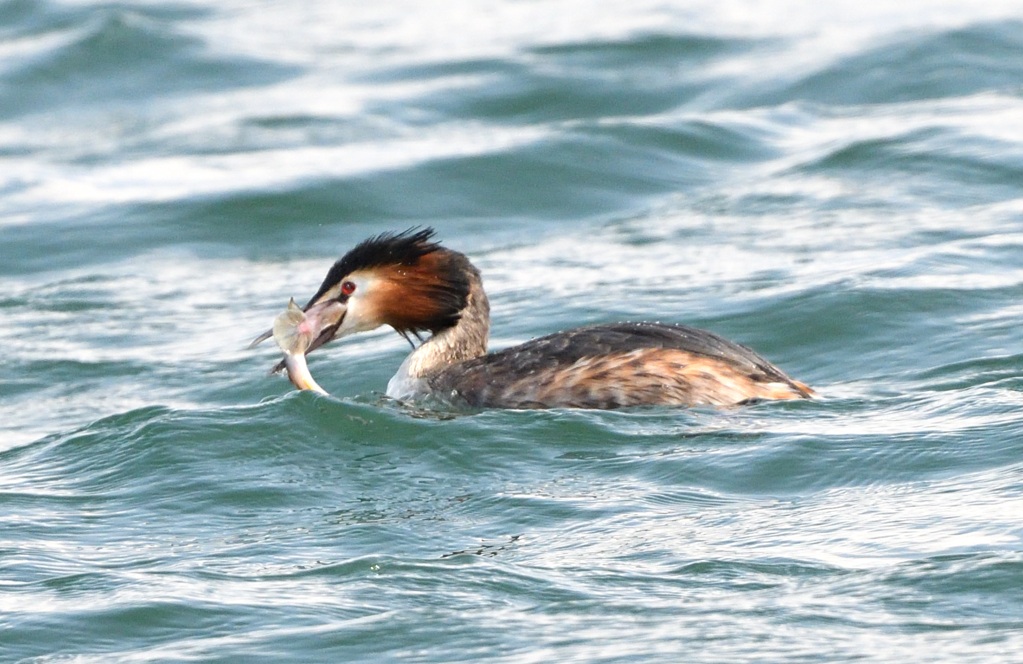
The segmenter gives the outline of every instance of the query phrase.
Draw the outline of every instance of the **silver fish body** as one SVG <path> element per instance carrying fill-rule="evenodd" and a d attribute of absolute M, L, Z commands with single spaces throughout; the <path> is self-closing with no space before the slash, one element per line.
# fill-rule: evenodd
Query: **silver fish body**
<path fill-rule="evenodd" d="M 306 313 L 291 299 L 287 309 L 276 318 L 273 325 L 273 338 L 285 355 L 285 365 L 289 379 L 299 390 L 311 390 L 324 395 L 328 394 L 313 378 L 307 364 L 305 354 L 313 338 L 313 333 L 308 326 L 301 325 L 306 321 Z"/>

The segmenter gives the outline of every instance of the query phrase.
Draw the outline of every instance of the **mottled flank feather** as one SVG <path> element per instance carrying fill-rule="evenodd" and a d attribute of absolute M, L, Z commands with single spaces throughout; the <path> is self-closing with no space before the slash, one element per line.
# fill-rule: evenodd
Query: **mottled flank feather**
<path fill-rule="evenodd" d="M 750 349 L 703 330 L 683 326 L 646 323 L 624 323 L 581 328 L 546 336 L 506 350 L 469 360 L 442 370 L 428 379 L 432 390 L 473 407 L 529 408 L 568 407 L 607 409 L 643 405 L 693 406 L 698 405 L 732 405 L 759 399 L 794 399 L 812 396 L 810 389 L 792 379 Z"/>

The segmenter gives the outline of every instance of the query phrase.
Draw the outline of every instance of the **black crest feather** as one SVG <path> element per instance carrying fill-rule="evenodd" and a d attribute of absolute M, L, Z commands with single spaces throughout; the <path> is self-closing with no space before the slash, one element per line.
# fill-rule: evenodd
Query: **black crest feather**
<path fill-rule="evenodd" d="M 307 308 L 317 301 L 322 295 L 353 271 L 388 265 L 414 265 L 421 257 L 441 249 L 439 243 L 430 241 L 435 234 L 434 229 L 428 227 L 423 229 L 411 228 L 401 232 L 385 232 L 362 241 L 350 250 L 330 268 L 320 287 L 306 306 Z"/>
<path fill-rule="evenodd" d="M 434 232 L 432 228 L 412 228 L 402 232 L 387 232 L 362 241 L 333 264 L 317 292 L 310 301 L 307 308 L 354 271 L 378 268 L 408 268 L 398 270 L 404 290 L 402 299 L 390 300 L 380 311 L 384 321 L 407 338 L 421 331 L 437 332 L 457 324 L 467 300 L 471 286 L 470 279 L 473 274 L 478 280 L 478 273 L 464 255 L 445 248 L 433 240 Z"/>

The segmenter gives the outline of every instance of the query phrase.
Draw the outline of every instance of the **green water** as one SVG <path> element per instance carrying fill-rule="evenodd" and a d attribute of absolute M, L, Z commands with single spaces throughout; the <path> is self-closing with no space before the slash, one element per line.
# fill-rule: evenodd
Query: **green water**
<path fill-rule="evenodd" d="M 170 4 L 0 0 L 0 567 L 0 662 L 644 662 L 1023 661 L 1023 333 L 1023 2 L 933 2 L 926 7 L 863 3 L 553 2 Z M 409 347 L 385 330 L 346 339 L 311 355 L 312 372 L 333 397 L 299 393 L 267 371 L 279 356 L 272 347 L 246 348 L 291 298 L 308 299 L 335 258 L 370 234 L 428 224 L 481 268 L 492 305 L 495 349 L 570 326 L 619 320 L 661 320 L 701 326 L 752 347 L 821 394 L 820 400 L 733 409 L 439 413 L 392 404 L 381 395 Z"/>

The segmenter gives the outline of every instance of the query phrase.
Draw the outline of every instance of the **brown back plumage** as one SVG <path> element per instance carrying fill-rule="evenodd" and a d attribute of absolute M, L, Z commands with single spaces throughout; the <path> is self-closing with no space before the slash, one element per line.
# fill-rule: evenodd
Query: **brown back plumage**
<path fill-rule="evenodd" d="M 456 392 L 460 400 L 474 407 L 538 408 L 544 407 L 614 408 L 647 405 L 729 405 L 760 399 L 792 399 L 809 397 L 814 393 L 750 349 L 709 332 L 685 326 L 648 323 L 621 323 L 587 327 L 549 335 L 508 349 L 451 366 L 432 378 L 431 385 L 440 393 Z"/>

